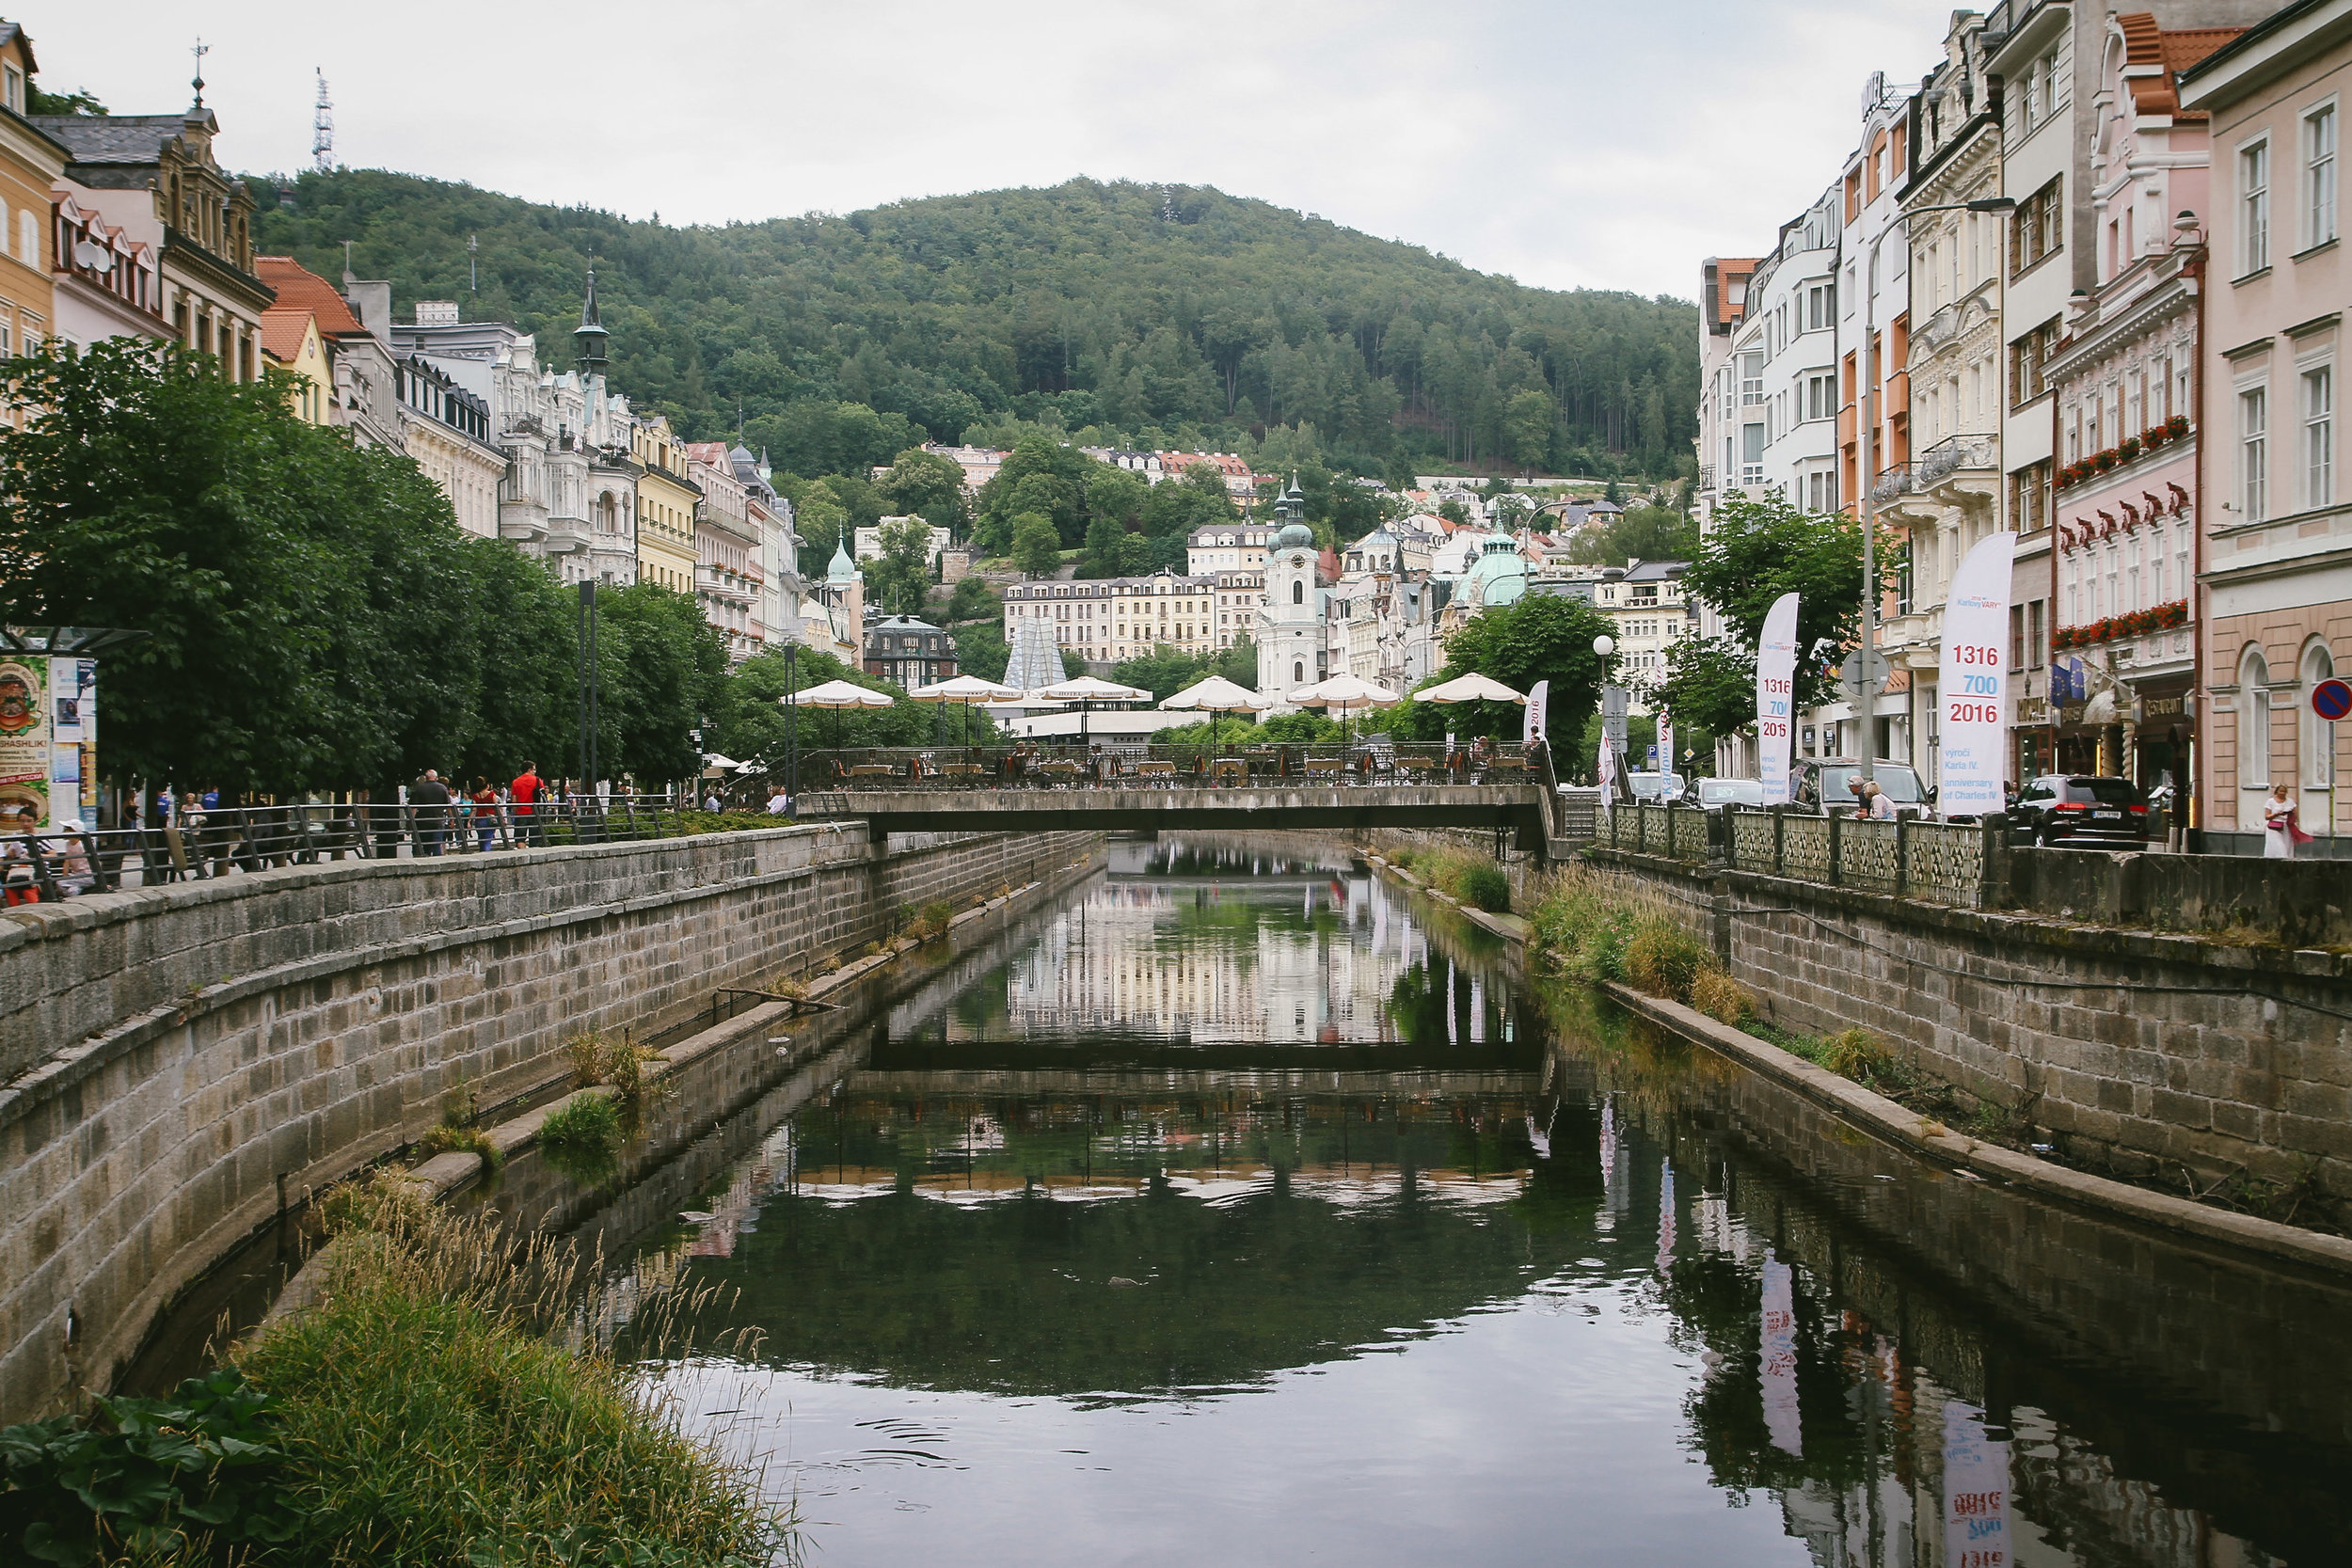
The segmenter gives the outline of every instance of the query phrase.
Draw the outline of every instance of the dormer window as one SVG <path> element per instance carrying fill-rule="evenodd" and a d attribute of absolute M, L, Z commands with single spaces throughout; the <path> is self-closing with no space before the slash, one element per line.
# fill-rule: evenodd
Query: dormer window
<path fill-rule="evenodd" d="M 4 98 L 7 107 L 19 114 L 25 113 L 25 77 L 24 71 L 13 63 L 0 69 L 0 98 Z"/>

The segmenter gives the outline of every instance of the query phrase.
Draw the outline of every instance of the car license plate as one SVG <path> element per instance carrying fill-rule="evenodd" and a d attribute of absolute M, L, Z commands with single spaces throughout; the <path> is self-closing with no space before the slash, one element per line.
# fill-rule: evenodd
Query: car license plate
<path fill-rule="evenodd" d="M 2094 818 L 2104 820 L 2120 820 L 2122 813 L 2113 810 L 2103 810 L 2092 813 Z"/>

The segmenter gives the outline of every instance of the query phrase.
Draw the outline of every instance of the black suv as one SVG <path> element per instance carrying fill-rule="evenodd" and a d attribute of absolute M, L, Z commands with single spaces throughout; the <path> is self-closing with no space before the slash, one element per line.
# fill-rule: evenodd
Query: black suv
<path fill-rule="evenodd" d="M 2011 824 L 2042 847 L 2058 844 L 2145 848 L 2149 838 L 2149 807 L 2141 789 L 2129 780 L 2114 777 L 2052 774 L 2026 781 L 2010 812 Z"/>

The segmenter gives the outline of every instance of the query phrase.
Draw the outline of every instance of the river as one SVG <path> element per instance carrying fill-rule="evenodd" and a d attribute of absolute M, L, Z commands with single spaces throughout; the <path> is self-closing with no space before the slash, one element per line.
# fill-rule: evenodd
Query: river
<path fill-rule="evenodd" d="M 1571 1563 L 2251 1565 L 2352 1561 L 2352 1297 L 2339 1286 L 2189 1249 L 1938 1170 L 1865 1138 L 1792 1096 L 1596 1002 L 1538 1013 L 1509 946 L 1372 876 L 1334 841 L 1199 837 L 1112 846 L 1109 869 L 1026 921 L 958 952 L 834 1047 L 814 1088 L 750 1102 L 712 1131 L 729 1153 L 670 1216 L 615 1205 L 588 1226 L 624 1275 L 727 1288 L 697 1327 L 757 1330 L 755 1352 L 648 1359 L 691 1427 L 764 1467 L 764 1485 L 795 1501 L 818 1564 Z"/>

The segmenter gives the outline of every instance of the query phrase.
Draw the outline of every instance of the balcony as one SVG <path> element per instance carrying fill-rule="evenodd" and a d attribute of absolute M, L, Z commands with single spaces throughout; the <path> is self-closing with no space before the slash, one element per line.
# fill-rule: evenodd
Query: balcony
<path fill-rule="evenodd" d="M 1882 471 L 1874 480 L 1870 488 L 1870 499 L 1879 505 L 1886 505 L 1913 493 L 1915 488 L 1915 475 L 1912 464 L 1901 464 Z"/>
<path fill-rule="evenodd" d="M 1915 481 L 1919 489 L 1939 503 L 1969 509 L 1989 508 L 1997 501 L 2000 488 L 1997 439 L 1992 435 L 1956 435 L 1938 442 L 1914 462 Z"/>
<path fill-rule="evenodd" d="M 501 498 L 499 505 L 499 533 L 501 538 L 514 543 L 535 544 L 547 538 L 548 531 L 546 508 L 536 501 Z"/>
<path fill-rule="evenodd" d="M 590 526 L 584 517 L 550 515 L 548 521 L 544 549 L 550 555 L 580 553 L 590 548 Z"/>

